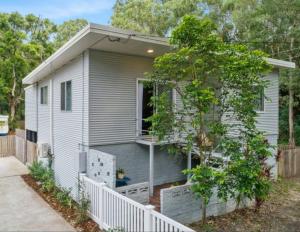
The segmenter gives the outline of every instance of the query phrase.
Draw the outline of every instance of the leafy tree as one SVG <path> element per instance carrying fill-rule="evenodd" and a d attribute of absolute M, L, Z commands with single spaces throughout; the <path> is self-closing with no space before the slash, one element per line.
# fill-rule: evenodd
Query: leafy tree
<path fill-rule="evenodd" d="M 23 93 L 22 78 L 24 78 L 29 71 L 39 63 L 54 50 L 49 42 L 50 36 L 54 29 L 53 25 L 50 21 L 41 19 L 33 15 L 28 15 L 24 17 L 17 13 L 7 14 L 3 12 L 0 16 L 0 82 L 1 88 L 0 92 L 1 98 L 7 100 L 9 109 L 9 118 L 10 128 L 14 129 L 15 127 L 17 108 L 23 101 Z"/>
<path fill-rule="evenodd" d="M 246 46 L 224 43 L 218 34 L 216 25 L 209 19 L 200 20 L 194 16 L 185 16 L 182 21 L 173 31 L 170 41 L 174 48 L 173 52 L 165 54 L 155 59 L 154 63 L 153 72 L 148 75 L 153 84 L 164 90 L 152 98 L 152 103 L 156 110 L 154 114 L 148 119 L 152 124 L 152 133 L 161 141 L 168 141 L 175 145 L 170 147 L 170 151 L 177 152 L 193 153 L 198 156 L 200 164 L 191 170 L 187 170 L 183 173 L 191 175 L 192 189 L 198 197 L 202 198 L 202 218 L 205 223 L 206 211 L 206 206 L 213 192 L 215 186 L 218 190 L 218 194 L 220 198 L 236 197 L 238 201 L 246 197 L 251 199 L 256 198 L 258 202 L 262 202 L 269 192 L 268 169 L 265 165 L 265 161 L 271 154 L 269 149 L 270 147 L 265 141 L 263 134 L 256 129 L 256 120 L 255 101 L 258 97 L 254 87 L 261 88 L 268 85 L 260 76 L 270 70 L 264 59 L 265 54 L 256 50 L 250 51 Z M 213 160 L 213 153 L 217 148 L 225 158 L 219 165 L 219 169 L 216 169 Z M 174 105 L 169 93 L 173 88 L 181 100 L 178 104 Z M 234 137 L 229 133 L 236 130 L 238 137 Z"/>
<path fill-rule="evenodd" d="M 54 45 L 56 49 L 60 48 L 63 45 L 77 33 L 87 25 L 89 23 L 84 19 L 76 19 L 74 20 L 69 20 L 64 22 L 60 25 L 57 26 L 57 32 L 55 36 Z"/>
<path fill-rule="evenodd" d="M 198 6 L 201 0 L 117 0 L 114 6 L 114 12 L 111 21 L 112 25 L 120 28 L 129 29 L 148 34 L 155 35 L 163 36 L 167 34 L 170 30 L 176 26 L 180 18 L 187 14 L 194 14 L 198 15 L 202 13 L 199 9 Z"/>
<path fill-rule="evenodd" d="M 280 59 L 292 61 L 296 62 L 299 66 L 299 50 L 300 40 L 298 39 L 300 35 L 300 17 L 299 13 L 300 5 L 300 1 L 296 0 L 266 0 L 262 1 L 258 0 L 245 1 L 242 0 L 234 2 L 232 10 L 232 20 L 235 26 L 236 42 L 247 43 L 253 48 L 258 48 L 263 50 L 270 54 L 273 57 Z M 281 79 L 281 88 L 287 89 L 287 98 L 284 98 L 281 103 L 288 105 L 289 113 L 289 145 L 295 145 L 294 124 L 294 107 L 300 103 L 295 101 L 295 96 L 299 95 L 299 70 L 292 71 L 290 70 L 282 72 Z"/>
<path fill-rule="evenodd" d="M 22 80 L 28 73 L 47 58 L 58 48 L 66 42 L 87 24 L 87 20 L 79 19 L 67 21 L 62 24 L 57 26 L 48 19 L 43 19 L 32 14 L 30 14 L 23 16 L 18 13 L 13 13 L 9 14 L 1 12 L 0 17 L 0 97 L 1 103 L 0 107 L 1 113 L 9 113 L 9 120 L 10 128 L 13 129 L 16 127 L 16 120 L 22 119 L 24 116 L 24 94 Z"/>

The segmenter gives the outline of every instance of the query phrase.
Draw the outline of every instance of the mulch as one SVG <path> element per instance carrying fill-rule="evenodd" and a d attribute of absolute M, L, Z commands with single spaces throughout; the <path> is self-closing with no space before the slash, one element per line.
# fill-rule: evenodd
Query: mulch
<path fill-rule="evenodd" d="M 83 232 L 102 232 L 99 227 L 98 224 L 91 219 L 79 224 L 76 221 L 77 216 L 75 207 L 70 207 L 72 208 L 62 206 L 53 195 L 52 193 L 47 193 L 42 191 L 41 186 L 29 175 L 22 175 L 22 177 L 26 184 L 30 186 L 36 192 L 55 210 L 68 222 L 78 231 Z"/>

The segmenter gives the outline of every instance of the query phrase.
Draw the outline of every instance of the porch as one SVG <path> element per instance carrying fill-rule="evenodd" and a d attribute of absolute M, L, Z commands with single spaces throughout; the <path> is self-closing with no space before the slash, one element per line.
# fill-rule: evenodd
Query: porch
<path fill-rule="evenodd" d="M 100 182 L 106 182 L 109 187 L 117 190 L 118 188 L 131 193 L 136 192 L 142 192 L 144 195 L 146 186 L 148 186 L 148 198 L 154 194 L 154 187 L 170 183 L 186 181 L 186 177 L 181 171 L 187 168 L 187 158 L 183 156 L 175 156 L 168 153 L 166 146 L 161 143 L 152 142 L 144 140 L 138 140 L 137 142 L 133 143 L 107 145 L 92 147 L 90 148 L 88 157 L 87 172 L 88 176 L 93 179 Z M 120 187 L 120 179 L 117 173 L 122 169 L 125 184 Z M 132 187 L 136 187 L 133 189 L 129 189 Z"/>

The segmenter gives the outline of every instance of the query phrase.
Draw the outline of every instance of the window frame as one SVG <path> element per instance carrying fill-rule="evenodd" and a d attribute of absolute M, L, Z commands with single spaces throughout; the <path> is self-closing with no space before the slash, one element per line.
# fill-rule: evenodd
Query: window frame
<path fill-rule="evenodd" d="M 40 104 L 43 105 L 48 105 L 48 86 L 42 86 L 40 89 Z"/>
<path fill-rule="evenodd" d="M 142 82 L 150 82 L 150 80 L 149 79 L 141 78 L 137 78 L 136 83 L 136 135 L 137 137 L 142 136 L 141 129 L 142 131 L 142 119 L 143 121 L 140 111 L 140 105 L 143 109 L 142 103 L 139 101 L 142 101 L 142 99 L 140 99 L 139 87 L 139 83 Z M 173 87 L 172 92 L 172 102 L 174 106 L 174 110 L 176 110 L 176 91 Z M 157 94 L 156 87 L 154 93 Z"/>
<path fill-rule="evenodd" d="M 72 112 L 72 80 L 68 80 L 60 83 L 60 110 L 63 112 Z M 68 83 L 70 88 L 68 92 Z M 68 93 L 70 94 L 68 97 Z"/>
<path fill-rule="evenodd" d="M 259 91 L 259 96 L 257 100 L 257 102 L 261 103 L 260 104 L 256 106 L 255 111 L 258 113 L 264 113 L 265 111 L 265 102 L 266 104 L 265 99 L 266 101 L 265 93 L 265 89 L 266 88 L 262 87 L 261 88 Z"/>

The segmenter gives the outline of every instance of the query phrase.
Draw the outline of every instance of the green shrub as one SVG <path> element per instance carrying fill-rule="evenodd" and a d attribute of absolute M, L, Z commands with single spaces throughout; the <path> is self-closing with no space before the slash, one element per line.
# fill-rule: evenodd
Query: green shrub
<path fill-rule="evenodd" d="M 54 191 L 56 187 L 54 178 L 47 178 L 49 179 L 44 179 L 42 183 L 42 190 L 46 192 L 50 192 Z"/>
<path fill-rule="evenodd" d="M 89 219 L 88 212 L 90 205 L 90 201 L 86 195 L 84 185 L 80 180 L 78 180 L 79 198 L 78 204 L 76 208 L 76 213 L 77 215 L 76 222 L 79 223 L 79 224 L 84 222 Z"/>
<path fill-rule="evenodd" d="M 38 181 L 42 181 L 43 176 L 46 171 L 46 169 L 42 164 L 41 162 L 35 161 L 34 161 L 31 166 L 29 166 L 30 175 L 36 180 Z"/>
<path fill-rule="evenodd" d="M 42 190 L 46 192 L 52 192 L 55 188 L 54 172 L 50 169 L 43 166 L 41 162 L 34 161 L 32 165 L 29 167 L 30 173 L 31 176 L 36 180 L 41 182 L 42 186 Z"/>
<path fill-rule="evenodd" d="M 71 208 L 73 204 L 73 201 L 71 195 L 71 190 L 73 189 L 69 188 L 70 189 L 62 188 L 58 188 L 58 189 L 55 194 L 56 199 L 60 202 L 60 204 L 66 207 L 67 207 Z"/>
<path fill-rule="evenodd" d="M 68 189 L 56 187 L 53 170 L 49 168 L 43 166 L 41 162 L 34 161 L 32 165 L 29 167 L 30 173 L 31 176 L 36 180 L 41 182 L 41 187 L 44 192 L 53 192 L 55 197 L 62 206 L 71 208 L 73 205 L 73 201 L 71 195 L 71 188 Z"/>

